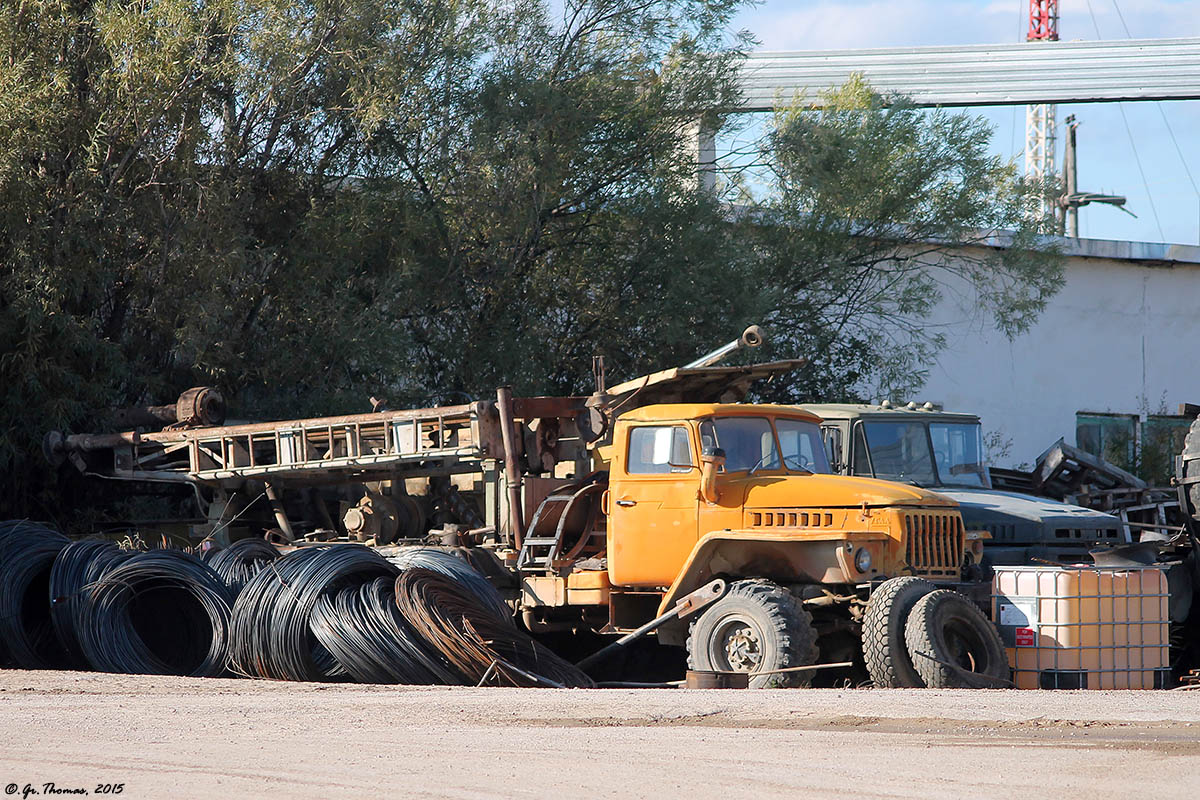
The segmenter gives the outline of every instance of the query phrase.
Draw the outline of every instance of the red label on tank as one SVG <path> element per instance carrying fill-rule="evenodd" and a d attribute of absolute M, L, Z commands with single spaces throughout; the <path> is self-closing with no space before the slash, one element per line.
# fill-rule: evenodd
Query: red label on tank
<path fill-rule="evenodd" d="M 1017 628 L 1015 632 L 1015 642 L 1016 646 L 1035 646 L 1036 640 L 1035 631 L 1029 628 Z"/>

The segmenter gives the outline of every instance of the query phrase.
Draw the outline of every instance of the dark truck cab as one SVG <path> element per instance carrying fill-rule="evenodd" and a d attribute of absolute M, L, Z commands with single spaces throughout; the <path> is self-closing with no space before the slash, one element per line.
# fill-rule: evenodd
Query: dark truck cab
<path fill-rule="evenodd" d="M 967 529 L 988 531 L 992 539 L 985 543 L 985 565 L 1014 565 L 1043 562 L 1062 563 L 1090 562 L 1089 549 L 1127 543 L 1119 518 L 1112 515 L 1042 497 L 993 489 L 985 462 L 980 422 L 976 415 L 941 411 L 929 404 L 894 407 L 886 403 L 881 405 L 851 404 L 807 404 L 802 407 L 822 417 L 823 436 L 832 471 L 848 475 L 859 475 L 909 483 L 934 490 L 958 502 Z"/>

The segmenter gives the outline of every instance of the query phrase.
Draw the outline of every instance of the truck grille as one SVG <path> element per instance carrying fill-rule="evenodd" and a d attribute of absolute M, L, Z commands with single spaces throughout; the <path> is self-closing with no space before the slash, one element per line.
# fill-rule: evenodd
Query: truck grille
<path fill-rule="evenodd" d="M 965 537 L 961 516 L 956 513 L 928 512 L 905 512 L 906 549 L 907 561 L 916 574 L 933 577 L 957 577 L 961 565 Z"/>

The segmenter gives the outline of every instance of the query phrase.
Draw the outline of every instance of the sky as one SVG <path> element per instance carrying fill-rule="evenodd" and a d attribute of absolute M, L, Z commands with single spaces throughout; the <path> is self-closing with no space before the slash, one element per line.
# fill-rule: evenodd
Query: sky
<path fill-rule="evenodd" d="M 1109 206 L 1091 205 L 1080 210 L 1080 235 L 1086 238 L 1200 244 L 1200 115 L 1200 101 L 1164 101 L 1059 105 L 1058 164 L 1062 164 L 1063 120 L 1072 113 L 1081 124 L 1077 131 L 1079 189 L 1085 191 L 1118 194 L 1128 197 L 1127 207 L 1137 218 Z M 981 44 L 1023 41 L 1027 28 L 1028 0 L 766 0 L 735 18 L 734 28 L 749 30 L 760 43 L 758 50 L 807 50 L 956 44 Z M 1061 40 L 1087 40 L 1200 36 L 1200 0 L 1059 0 L 1059 32 Z M 967 110 L 985 116 L 994 126 L 993 150 L 1023 166 L 1025 107 L 993 107 Z"/>

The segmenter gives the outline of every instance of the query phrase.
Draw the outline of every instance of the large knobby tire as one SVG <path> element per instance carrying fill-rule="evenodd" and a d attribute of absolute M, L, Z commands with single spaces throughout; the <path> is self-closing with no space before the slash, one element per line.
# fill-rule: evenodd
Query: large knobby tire
<path fill-rule="evenodd" d="M 687 643 L 689 668 L 700 670 L 755 672 L 793 668 L 815 663 L 818 653 L 812 619 L 799 600 L 782 587 L 768 580 L 755 579 L 733 582 L 723 597 L 708 608 L 692 623 Z M 811 672 L 796 671 L 751 675 L 750 688 L 784 688 L 806 685 L 811 679 Z"/>
<path fill-rule="evenodd" d="M 922 597 L 911 610 L 906 626 L 906 642 L 910 657 L 925 685 L 931 688 L 976 688 L 1008 681 L 1009 666 L 1003 643 L 996 629 L 979 608 L 966 596 L 951 590 L 939 590 Z M 982 680 L 973 678 L 963 672 L 984 676 Z M 957 669 L 946 664 L 957 665 Z"/>
<path fill-rule="evenodd" d="M 1200 418 L 1191 423 L 1190 429 L 1185 438 L 1182 453 L 1184 478 L 1195 478 L 1200 477 Z M 1192 483 L 1187 488 L 1188 510 L 1192 516 L 1200 519 L 1200 483 Z"/>
<path fill-rule="evenodd" d="M 907 576 L 887 580 L 872 593 L 864 617 L 862 629 L 862 644 L 864 659 L 869 673 L 875 685 L 882 688 L 917 688 L 925 685 L 910 659 L 905 640 L 906 623 L 912 609 L 921 598 L 935 591 L 936 586 L 928 580 Z"/>

